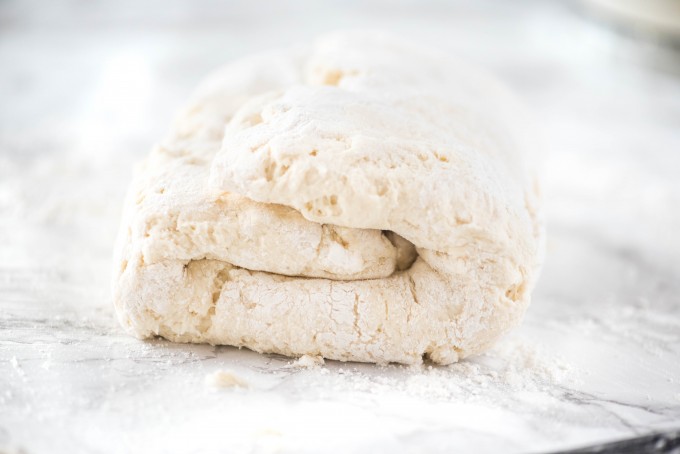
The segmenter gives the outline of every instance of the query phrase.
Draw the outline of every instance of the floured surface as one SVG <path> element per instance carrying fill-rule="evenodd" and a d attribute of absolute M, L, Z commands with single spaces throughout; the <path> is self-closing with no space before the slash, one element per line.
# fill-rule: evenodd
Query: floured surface
<path fill-rule="evenodd" d="M 3 27 L 0 72 L 4 100 L 13 108 L 0 111 L 0 451 L 59 454 L 144 450 L 150 453 L 223 452 L 226 445 L 234 452 L 390 452 L 537 452 L 554 451 L 675 426 L 680 418 L 680 319 L 677 259 L 680 197 L 677 129 L 671 120 L 680 114 L 680 89 L 667 54 L 649 51 L 571 15 L 556 3 L 517 3 L 510 7 L 499 1 L 492 10 L 468 5 L 449 14 L 424 2 L 392 11 L 389 20 L 415 24 L 400 31 L 410 35 L 433 29 L 433 46 L 447 42 L 457 53 L 482 63 L 512 83 L 537 111 L 552 145 L 546 176 L 550 235 L 548 259 L 532 305 L 516 334 L 482 357 L 443 368 L 381 367 L 330 361 L 316 369 L 290 367 L 295 360 L 230 348 L 138 341 L 123 333 L 112 313 L 109 286 L 111 251 L 121 201 L 133 163 L 145 156 L 151 143 L 163 134 L 174 110 L 183 103 L 197 78 L 228 58 L 280 43 L 262 40 L 258 27 L 200 27 L 201 34 L 180 36 L 150 26 L 132 36 L 115 34 L 115 26 L 80 33 L 76 26 L 24 29 Z M 318 22 L 302 14 L 263 17 L 242 7 L 243 24 L 256 19 L 277 37 L 298 29 L 294 42 L 317 34 L 325 23 L 311 2 L 302 4 Z M 206 387 L 205 376 L 224 369 L 248 381 L 249 389 Z M 101 17 L 115 22 L 118 12 L 108 10 Z M 156 19 L 176 10 L 152 10 Z M 72 15 L 85 24 L 83 8 Z M 490 35 L 480 20 L 500 31 Z M 364 16 L 375 18 L 375 7 Z M 557 39 L 546 46 L 546 35 Z"/>

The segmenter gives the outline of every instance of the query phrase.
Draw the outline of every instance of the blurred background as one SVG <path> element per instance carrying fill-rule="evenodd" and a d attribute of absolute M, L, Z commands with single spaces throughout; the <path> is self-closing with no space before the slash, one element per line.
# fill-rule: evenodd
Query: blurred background
<path fill-rule="evenodd" d="M 39 378 L 47 372 L 40 365 L 49 352 L 56 363 L 86 357 L 98 362 L 116 348 L 109 338 L 117 329 L 110 305 L 109 267 L 122 201 L 134 166 L 165 133 L 175 113 L 204 75 L 228 61 L 253 52 L 308 41 L 325 32 L 340 29 L 383 29 L 466 58 L 494 73 L 522 97 L 536 118 L 536 132 L 544 141 L 544 180 L 549 236 L 546 266 L 521 333 L 586 373 L 581 391 L 600 398 L 653 408 L 620 416 L 621 406 L 605 414 L 587 404 L 574 412 L 569 424 L 560 419 L 541 440 L 553 447 L 567 433 L 573 443 L 596 440 L 601 435 L 635 435 L 680 419 L 680 390 L 677 383 L 680 349 L 680 2 L 672 0 L 540 0 L 256 1 L 68 1 L 0 0 L 0 367 L 0 440 L 30 441 L 36 415 L 43 417 L 45 434 L 89 426 L 85 419 L 73 424 L 73 414 L 102 415 L 93 402 L 105 402 L 114 409 L 119 397 L 96 384 L 94 377 L 64 367 L 55 389 L 70 388 L 68 394 L 50 394 Z M 114 390 L 121 379 L 152 390 L 157 371 L 142 360 L 148 353 L 120 351 L 121 370 L 99 378 Z M 600 432 L 574 429 L 570 424 L 588 419 L 602 425 Z M 558 403 L 575 399 L 556 388 L 549 390 Z M 530 425 L 548 424 L 553 413 L 532 419 Z M 125 425 L 107 419 L 112 434 Z M 523 418 L 536 413 L 527 402 Z M 143 427 L 142 411 L 134 421 Z M 102 442 L 92 438 L 89 447 Z"/>

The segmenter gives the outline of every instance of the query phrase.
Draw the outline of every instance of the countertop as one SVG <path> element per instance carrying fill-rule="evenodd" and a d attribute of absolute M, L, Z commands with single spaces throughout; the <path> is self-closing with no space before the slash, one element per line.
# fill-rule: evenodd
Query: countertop
<path fill-rule="evenodd" d="M 0 417 L 0 453 L 46 453 L 455 452 L 541 452 L 563 450 L 680 427 L 680 129 L 680 52 L 634 34 L 612 28 L 573 3 L 532 1 L 430 2 L 231 2 L 125 2 L 1 2 L 0 7 Z M 111 252 L 123 197 L 134 166 L 163 134 L 177 109 L 203 74 L 229 60 L 256 50 L 288 45 L 337 28 L 380 28 L 397 32 L 472 60 L 499 76 L 518 92 L 535 114 L 537 131 L 545 143 L 544 180 L 549 236 L 544 270 L 524 323 L 486 355 L 447 367 L 378 366 L 328 361 L 322 367 L 304 368 L 287 358 L 231 348 L 137 340 L 126 335 L 115 321 L 109 288 Z M 244 387 L 214 387 L 208 377 L 223 369 L 248 384 Z"/>

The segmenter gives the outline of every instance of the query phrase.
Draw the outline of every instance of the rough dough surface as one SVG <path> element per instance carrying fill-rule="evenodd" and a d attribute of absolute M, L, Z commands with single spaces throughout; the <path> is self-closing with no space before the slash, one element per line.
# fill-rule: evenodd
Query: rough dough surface
<path fill-rule="evenodd" d="M 309 355 L 347 361 L 418 363 L 425 357 L 444 365 L 483 351 L 520 320 L 528 304 L 542 257 L 543 232 L 538 195 L 524 114 L 511 95 L 486 74 L 445 56 L 382 35 L 353 33 L 327 35 L 309 47 L 251 57 L 229 65 L 213 74 L 200 86 L 167 137 L 138 168 L 127 199 L 115 254 L 114 302 L 121 325 L 139 337 L 161 336 L 175 341 L 233 345 L 293 356 Z"/>

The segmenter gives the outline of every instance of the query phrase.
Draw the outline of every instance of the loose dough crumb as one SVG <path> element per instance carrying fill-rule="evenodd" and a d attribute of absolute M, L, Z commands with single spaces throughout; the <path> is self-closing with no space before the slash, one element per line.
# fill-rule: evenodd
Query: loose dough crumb
<path fill-rule="evenodd" d="M 250 388 L 248 382 L 230 371 L 224 370 L 218 370 L 206 376 L 205 380 L 205 384 L 213 388 Z"/>
<path fill-rule="evenodd" d="M 304 355 L 298 359 L 291 364 L 290 367 L 301 368 L 306 368 L 308 369 L 317 368 L 325 364 L 324 358 L 320 356 Z"/>

